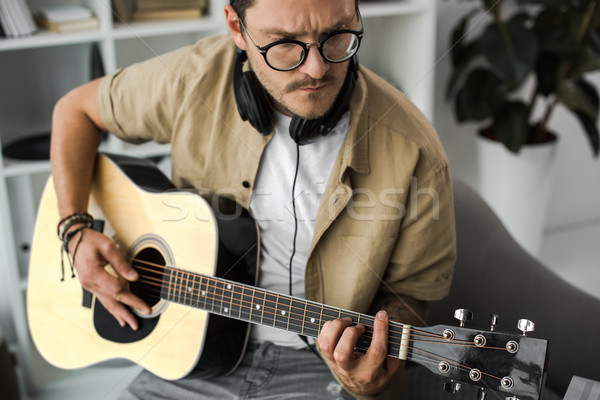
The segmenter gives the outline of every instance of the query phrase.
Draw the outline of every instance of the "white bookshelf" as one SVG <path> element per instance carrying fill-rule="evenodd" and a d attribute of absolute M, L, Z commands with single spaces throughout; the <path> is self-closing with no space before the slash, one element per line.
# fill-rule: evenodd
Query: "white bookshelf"
<path fill-rule="evenodd" d="M 114 20 L 109 0 L 71 0 L 67 2 L 91 7 L 100 21 L 100 27 L 94 30 L 59 34 L 40 32 L 28 37 L 14 39 L 0 38 L 0 80 L 4 93 L 0 98 L 0 144 L 8 144 L 14 140 L 50 130 L 52 106 L 67 91 L 89 80 L 92 43 L 99 44 L 106 73 L 127 65 L 193 43 L 203 37 L 226 32 L 222 9 L 228 0 L 210 0 L 208 13 L 203 19 L 172 21 L 124 23 Z M 27 326 L 25 296 L 27 286 L 28 252 L 41 190 L 50 170 L 49 161 L 27 161 L 7 159 L 0 154 L 0 272 L 0 323 L 12 349 L 16 351 L 19 362 L 24 398 L 54 398 L 64 398 L 61 394 L 78 392 L 72 386 L 99 379 L 108 381 L 124 370 L 96 367 L 74 372 L 56 370 L 41 359 L 31 344 Z M 401 0 L 371 1 L 363 0 L 361 6 L 366 34 L 359 53 L 359 61 L 402 89 L 428 117 L 432 118 L 435 51 L 436 0 Z M 112 138 L 102 145 L 108 150 L 146 157 L 169 154 L 169 146 L 152 144 L 133 146 Z M 64 4 L 67 0 L 27 0 L 32 11 L 54 4 Z M 101 398 L 87 392 L 85 398 Z M 105 399 L 113 398 L 99 393 Z"/>

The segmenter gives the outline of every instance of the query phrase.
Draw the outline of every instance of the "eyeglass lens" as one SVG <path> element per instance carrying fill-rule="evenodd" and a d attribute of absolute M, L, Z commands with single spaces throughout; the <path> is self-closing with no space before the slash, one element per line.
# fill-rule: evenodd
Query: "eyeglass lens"
<path fill-rule="evenodd" d="M 346 60 L 354 55 L 358 47 L 359 39 L 356 34 L 347 32 L 334 35 L 328 38 L 322 43 L 321 52 L 326 60 L 332 62 L 341 62 Z M 302 45 L 295 43 L 280 43 L 268 49 L 266 53 L 266 59 L 269 65 L 278 69 L 291 69 L 297 67 L 303 61 L 306 56 L 306 51 Z"/>

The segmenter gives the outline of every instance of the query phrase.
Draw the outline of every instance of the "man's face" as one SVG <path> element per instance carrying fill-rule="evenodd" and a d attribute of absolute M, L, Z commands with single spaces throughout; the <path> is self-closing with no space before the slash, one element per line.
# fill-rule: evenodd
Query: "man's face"
<path fill-rule="evenodd" d="M 311 46 L 303 64 L 292 71 L 276 71 L 269 67 L 246 33 L 242 30 L 245 46 L 251 67 L 272 98 L 275 109 L 288 115 L 294 114 L 304 118 L 312 119 L 322 116 L 329 110 L 341 88 L 348 68 L 348 62 L 338 63 L 330 63 L 323 59 L 316 46 Z M 357 28 L 357 17 L 354 0 L 257 0 L 247 11 L 243 21 L 247 30 L 256 44 L 261 47 L 280 39 L 294 39 L 309 43 L 317 42 L 333 30 Z"/>

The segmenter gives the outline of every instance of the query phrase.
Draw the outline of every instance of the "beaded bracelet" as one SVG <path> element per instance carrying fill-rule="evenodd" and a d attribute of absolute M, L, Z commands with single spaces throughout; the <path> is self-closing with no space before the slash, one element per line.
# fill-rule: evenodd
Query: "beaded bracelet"
<path fill-rule="evenodd" d="M 64 253 L 67 253 L 67 257 L 69 261 L 70 265 L 71 273 L 71 278 L 75 278 L 74 266 L 75 258 L 79 245 L 83 238 L 83 233 L 85 229 L 89 229 L 93 227 L 93 222 L 88 222 L 83 226 L 79 227 L 71 231 L 66 234 L 61 247 L 61 281 L 64 281 L 64 277 L 65 273 L 64 268 Z M 71 258 L 69 258 L 69 254 L 68 247 L 69 243 L 78 232 L 80 235 L 78 241 L 77 241 L 74 249 Z"/>
<path fill-rule="evenodd" d="M 85 212 L 77 212 L 67 216 L 60 221 L 57 226 L 57 233 L 60 240 L 64 242 L 65 235 L 71 227 L 79 223 L 92 224 L 94 221 L 93 217 L 89 214 Z"/>

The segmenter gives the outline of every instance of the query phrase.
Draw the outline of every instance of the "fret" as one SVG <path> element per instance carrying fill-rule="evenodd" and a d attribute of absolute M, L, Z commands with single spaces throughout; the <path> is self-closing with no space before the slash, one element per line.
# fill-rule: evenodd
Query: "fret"
<path fill-rule="evenodd" d="M 229 299 L 228 304 L 226 301 L 225 306 L 225 307 L 223 311 L 230 316 L 231 316 L 232 309 L 233 305 L 233 284 L 228 282 L 227 282 L 225 286 L 224 296 L 225 300 Z"/>
<path fill-rule="evenodd" d="M 181 289 L 183 293 L 183 304 L 186 305 L 190 305 L 191 298 L 190 295 L 191 288 L 189 284 L 189 280 L 190 274 L 186 272 L 183 272 L 182 275 L 183 279 L 182 280 L 182 285 Z"/>
<path fill-rule="evenodd" d="M 276 300 L 274 309 L 273 320 L 273 325 L 275 328 L 276 318 L 277 320 L 277 315 L 279 311 L 278 307 L 279 305 L 279 301 L 280 295 L 278 294 L 276 294 Z"/>
<path fill-rule="evenodd" d="M 274 326 L 282 329 L 289 330 L 290 320 L 290 305 L 291 301 L 289 297 L 280 295 L 278 299 L 277 313 L 274 319 Z"/>
<path fill-rule="evenodd" d="M 320 331 L 321 325 L 321 312 L 322 308 L 320 305 L 308 302 L 306 308 L 305 313 L 305 317 L 304 334 L 308 336 L 317 337 Z"/>
<path fill-rule="evenodd" d="M 353 325 L 357 323 L 358 317 L 361 314 L 352 311 L 344 310 L 340 310 L 339 318 L 350 318 L 352 321 Z"/>
<path fill-rule="evenodd" d="M 264 308 L 265 293 L 255 288 L 253 290 L 253 297 L 251 305 L 250 321 L 262 324 Z"/>
<path fill-rule="evenodd" d="M 165 269 L 164 275 L 161 279 L 161 298 L 163 298 L 167 300 L 171 300 L 171 294 L 172 270 Z"/>
<path fill-rule="evenodd" d="M 176 272 L 176 276 L 173 291 L 174 289 L 174 299 L 177 303 L 181 303 L 181 272 L 182 271 L 178 270 Z"/>
<path fill-rule="evenodd" d="M 193 303 L 192 301 L 192 306 L 198 308 L 200 307 L 200 295 L 199 297 L 200 289 L 200 283 L 202 280 L 202 276 L 198 275 L 196 275 L 193 280 L 192 289 L 193 287 L 192 293 Z"/>
<path fill-rule="evenodd" d="M 247 321 L 251 321 L 252 313 L 253 299 L 252 294 L 249 293 L 251 289 L 252 288 L 247 288 L 243 287 L 242 294 L 242 312 L 241 312 L 243 319 Z M 252 291 L 253 293 L 253 288 Z"/>
<path fill-rule="evenodd" d="M 201 279 L 198 296 L 199 296 L 199 303 L 202 302 L 202 304 L 201 308 L 205 310 L 207 310 L 207 293 L 209 278 L 205 277 Z"/>
<path fill-rule="evenodd" d="M 277 310 L 278 295 L 273 293 L 265 292 L 265 297 L 262 323 L 266 325 L 275 326 L 275 318 Z"/>
<path fill-rule="evenodd" d="M 340 309 L 327 306 L 324 306 L 322 311 L 323 317 L 323 324 L 328 321 L 333 320 L 339 318 L 340 313 L 341 315 L 341 311 Z"/>
<path fill-rule="evenodd" d="M 224 283 L 218 280 L 214 280 L 214 301 L 212 309 L 216 312 L 220 314 L 223 313 L 223 295 L 224 287 L 225 287 Z"/>
<path fill-rule="evenodd" d="M 207 280 L 206 286 L 206 290 L 204 295 L 205 297 L 205 302 L 207 306 L 207 310 L 214 312 L 215 300 L 214 292 L 215 292 L 214 282 L 214 278 L 211 278 Z"/>
<path fill-rule="evenodd" d="M 244 288 L 240 285 L 234 285 L 232 292 L 232 301 L 231 306 L 233 314 L 232 315 L 239 319 L 247 320 L 247 316 L 243 313 L 244 308 L 243 299 L 243 292 Z"/>
<path fill-rule="evenodd" d="M 289 330 L 303 335 L 304 323 L 304 310 L 306 306 L 306 301 L 299 299 L 295 298 L 291 298 L 290 321 Z"/>

